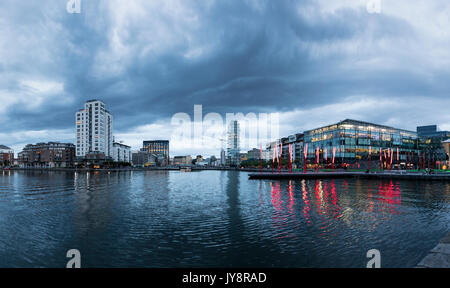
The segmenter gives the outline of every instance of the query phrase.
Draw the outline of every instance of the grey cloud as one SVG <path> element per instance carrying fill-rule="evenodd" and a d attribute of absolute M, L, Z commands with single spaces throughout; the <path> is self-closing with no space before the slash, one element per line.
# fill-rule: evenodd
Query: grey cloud
<path fill-rule="evenodd" d="M 74 112 L 82 107 L 84 101 L 95 98 L 104 100 L 114 115 L 116 131 L 124 131 L 165 118 L 177 112 L 192 112 L 194 104 L 203 104 L 205 110 L 222 113 L 231 112 L 289 111 L 297 108 L 308 109 L 337 102 L 350 96 L 363 95 L 384 98 L 408 98 L 428 95 L 440 100 L 447 96 L 449 71 L 440 71 L 426 66 L 426 50 L 422 55 L 420 41 L 425 41 L 407 21 L 384 14 L 371 15 L 364 9 L 341 9 L 331 13 L 323 13 L 314 1 L 264 1 L 245 4 L 232 1 L 216 1 L 208 7 L 197 1 L 190 2 L 196 14 L 198 27 L 186 27 L 185 33 L 173 32 L 178 41 L 166 44 L 165 49 L 156 53 L 143 53 L 149 44 L 167 40 L 148 33 L 150 26 L 145 22 L 127 18 L 126 34 L 119 34 L 121 41 L 132 52 L 115 60 L 111 40 L 116 23 L 107 1 L 84 1 L 83 14 L 65 14 L 65 5 L 51 1 L 40 1 L 29 5 L 20 4 L 2 7 L 2 18 L 15 30 L 8 35 L 15 35 L 10 49 L 18 48 L 18 55 L 11 65 L 0 62 L 0 76 L 15 75 L 19 77 L 37 76 L 63 82 L 65 95 L 73 99 L 69 102 L 49 102 L 31 110 L 19 103 L 13 105 L 5 112 L 10 120 L 6 131 L 73 128 Z M 38 46 L 21 60 L 23 46 L 40 44 L 19 38 L 20 33 L 40 35 L 42 47 Z M 140 12 L 157 19 L 171 33 L 174 25 L 156 11 L 147 11 L 144 6 Z M 373 64 L 361 65 L 356 63 L 378 57 L 394 61 L 394 67 Z M 0 89 L 12 93 L 26 93 L 19 85 L 1 80 Z M 195 45 L 208 47 L 196 57 L 187 58 L 183 55 Z M 306 7 L 309 15 L 298 14 L 295 6 Z M 352 43 L 366 44 L 352 53 Z M 100 53 L 111 53 L 112 57 L 99 60 Z M 107 68 L 100 74 L 96 66 L 99 62 Z M 380 40 L 391 44 L 392 48 L 380 47 Z M 120 65 L 120 72 L 113 73 L 115 65 Z M 362 119 L 370 121 L 382 121 L 381 116 L 376 119 Z M 423 69 L 431 76 L 424 78 Z"/>

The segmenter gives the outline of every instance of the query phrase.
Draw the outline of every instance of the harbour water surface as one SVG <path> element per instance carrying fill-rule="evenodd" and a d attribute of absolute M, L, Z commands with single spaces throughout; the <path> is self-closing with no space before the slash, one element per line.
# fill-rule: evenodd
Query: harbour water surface
<path fill-rule="evenodd" d="M 36 172 L 8 171 L 0 173 L 0 267 L 66 267 L 68 249 L 80 249 L 83 267 L 366 267 L 366 252 L 371 249 L 380 249 L 382 267 L 413 267 L 447 234 L 450 217 L 450 184 L 445 182 L 428 182 L 348 179 L 292 181 L 248 180 L 248 173 L 232 171 L 208 171 L 185 173 L 174 171 L 149 171 L 110 173 Z"/>

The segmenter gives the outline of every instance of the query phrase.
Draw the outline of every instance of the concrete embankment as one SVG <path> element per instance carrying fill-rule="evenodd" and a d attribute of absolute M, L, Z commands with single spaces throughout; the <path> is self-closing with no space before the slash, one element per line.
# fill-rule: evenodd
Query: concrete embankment
<path fill-rule="evenodd" d="M 430 252 L 417 266 L 417 268 L 450 268 L 450 233 L 443 239 L 442 239 L 438 245 L 430 251 Z"/>
<path fill-rule="evenodd" d="M 354 172 L 316 172 L 298 173 L 300 172 L 290 173 L 283 172 L 281 173 L 257 173 L 249 174 L 249 179 L 262 179 L 277 180 L 314 179 L 324 179 L 347 178 L 381 179 L 391 179 L 414 180 L 427 180 L 450 181 L 450 173 L 426 174 L 422 173 L 394 172 L 380 172 L 376 173 Z"/>

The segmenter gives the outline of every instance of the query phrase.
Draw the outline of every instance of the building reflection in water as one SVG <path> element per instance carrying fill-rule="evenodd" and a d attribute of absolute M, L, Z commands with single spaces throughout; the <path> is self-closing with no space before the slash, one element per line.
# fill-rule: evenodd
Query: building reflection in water
<path fill-rule="evenodd" d="M 316 180 L 315 183 L 315 188 L 316 204 L 317 210 L 319 214 L 323 214 L 324 213 L 322 209 L 323 207 L 323 194 L 322 185 L 322 181 L 318 180 Z"/>
<path fill-rule="evenodd" d="M 275 184 L 273 183 L 271 183 L 272 201 L 273 207 L 278 211 L 283 211 L 283 202 L 281 197 L 281 193 L 280 182 L 276 182 Z"/>
<path fill-rule="evenodd" d="M 302 184 L 302 198 L 304 202 L 303 210 L 302 211 L 307 224 L 311 224 L 310 213 L 311 207 L 310 202 L 308 198 L 308 194 L 306 182 L 305 180 L 302 180 L 301 186 Z"/>
<path fill-rule="evenodd" d="M 387 212 L 391 214 L 400 214 L 401 198 L 401 192 L 399 183 L 397 182 L 395 186 L 391 180 L 387 183 L 383 183 L 381 180 L 379 184 L 378 196 L 379 212 Z"/>
<path fill-rule="evenodd" d="M 329 180 L 316 180 L 312 181 L 304 180 L 300 182 L 291 181 L 287 182 L 279 181 L 270 183 L 272 200 L 274 229 L 281 234 L 287 229 L 286 225 L 297 225 L 299 221 L 294 221 L 296 214 L 301 213 L 307 226 L 315 226 L 322 231 L 321 237 L 333 230 L 340 222 L 350 227 L 361 227 L 365 229 L 371 229 L 392 216 L 400 213 L 401 203 L 401 192 L 400 183 L 382 181 L 369 183 L 361 186 L 357 181 L 337 180 L 331 179 Z M 302 201 L 296 202 L 295 190 L 296 184 L 300 186 Z M 312 190 L 315 194 L 309 194 Z M 282 189 L 283 185 L 287 188 Z"/>
<path fill-rule="evenodd" d="M 281 187 L 281 183 L 278 181 L 274 183 L 271 183 L 271 187 L 272 203 L 274 209 L 272 217 L 273 223 L 273 228 L 276 232 L 276 236 L 279 240 L 280 239 L 285 237 L 284 232 L 284 227 L 286 224 L 287 218 L 283 210 L 283 204 Z"/>
<path fill-rule="evenodd" d="M 73 213 L 74 228 L 77 233 L 77 239 L 84 239 L 97 233 L 102 233 L 114 217 L 114 211 L 113 207 L 114 199 L 114 195 L 113 191 L 109 189 L 111 184 L 111 178 L 115 178 L 113 181 L 118 185 L 121 177 L 118 172 L 112 175 L 95 172 L 74 172 L 74 185 L 75 205 Z"/>
<path fill-rule="evenodd" d="M 288 206 L 288 212 L 293 216 L 291 217 L 295 217 L 295 213 L 294 208 L 295 204 L 294 195 L 294 189 L 292 181 L 289 181 L 288 188 L 289 199 Z"/>
<path fill-rule="evenodd" d="M 333 178 L 331 181 L 331 201 L 333 209 L 333 212 L 334 218 L 338 218 L 340 214 L 341 209 L 339 205 L 338 204 L 338 198 L 336 192 L 335 180 Z"/>

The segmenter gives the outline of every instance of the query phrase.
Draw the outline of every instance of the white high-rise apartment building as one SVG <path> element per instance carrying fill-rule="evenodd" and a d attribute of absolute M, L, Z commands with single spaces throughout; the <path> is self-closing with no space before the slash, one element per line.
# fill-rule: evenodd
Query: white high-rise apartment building
<path fill-rule="evenodd" d="M 112 115 L 105 109 L 105 105 L 102 101 L 96 100 L 90 100 L 85 103 L 84 109 L 82 109 L 76 113 L 76 134 L 77 132 L 76 153 L 76 157 L 83 157 L 90 152 L 103 153 L 108 157 L 113 157 L 113 147 L 112 124 Z"/>

